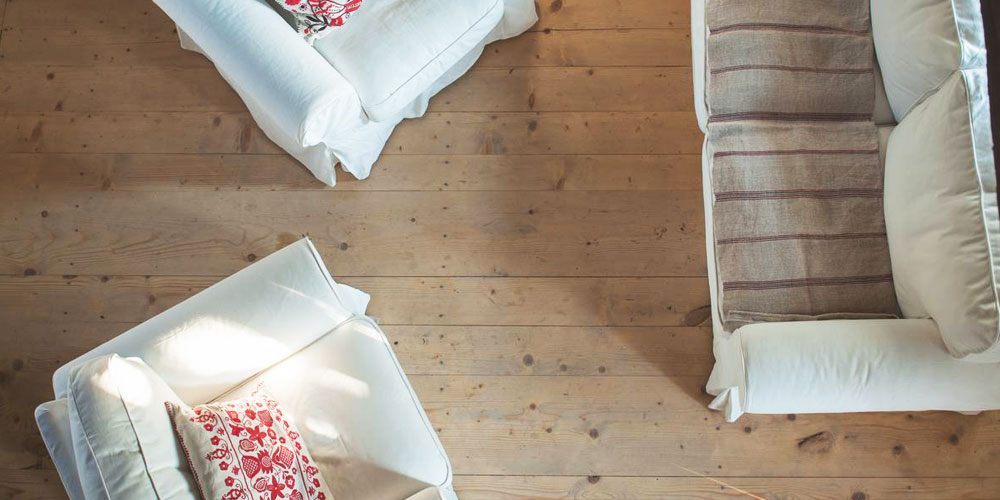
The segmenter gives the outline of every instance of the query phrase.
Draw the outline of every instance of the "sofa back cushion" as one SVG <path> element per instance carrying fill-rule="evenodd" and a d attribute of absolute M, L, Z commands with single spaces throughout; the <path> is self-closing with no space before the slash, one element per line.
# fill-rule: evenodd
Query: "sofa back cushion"
<path fill-rule="evenodd" d="M 936 89 L 958 69 L 985 67 L 985 52 L 979 0 L 871 0 L 872 32 L 889 102 L 897 122 L 901 121 L 916 104 Z"/>
<path fill-rule="evenodd" d="M 886 154 L 885 177 L 885 212 L 896 290 L 902 312 L 907 317 L 932 317 L 937 323 L 945 343 L 953 355 L 977 361 L 1000 361 L 997 290 L 1000 249 L 995 171 L 985 68 L 955 71 L 935 93 L 913 108 L 890 135 Z"/>
<path fill-rule="evenodd" d="M 453 2 L 396 0 L 379 0 L 368 3 L 347 23 L 315 42 L 314 46 L 354 87 L 367 114 L 373 121 L 388 121 L 396 118 L 400 111 L 426 91 L 453 66 L 478 47 L 500 22 L 504 13 L 504 0 L 465 0 Z"/>
<path fill-rule="evenodd" d="M 170 421 L 163 406 L 165 401 L 180 403 L 180 399 L 151 368 L 138 358 L 122 358 L 113 353 L 76 366 L 69 376 L 68 399 L 70 428 L 76 462 L 82 488 L 87 498 L 123 499 L 130 498 L 190 499 L 197 495 L 184 455 L 173 433 Z"/>

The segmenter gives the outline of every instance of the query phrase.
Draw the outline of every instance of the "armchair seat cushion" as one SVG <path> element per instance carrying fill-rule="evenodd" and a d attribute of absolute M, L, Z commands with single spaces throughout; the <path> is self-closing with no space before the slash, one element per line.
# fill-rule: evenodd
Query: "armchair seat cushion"
<path fill-rule="evenodd" d="M 334 498 L 339 499 L 371 499 L 406 498 L 427 488 L 443 486 L 451 482 L 451 467 L 435 432 L 427 419 L 383 333 L 370 319 L 359 316 L 345 321 L 312 344 L 218 398 L 217 402 L 247 397 L 262 383 L 296 424 Z"/>
<path fill-rule="evenodd" d="M 366 113 L 374 121 L 389 120 L 398 115 L 401 110 L 434 85 L 448 70 L 480 45 L 501 20 L 504 14 L 504 0 L 463 0 L 459 2 L 380 0 L 367 3 L 353 15 L 350 21 L 315 42 L 314 47 L 355 89 Z"/>

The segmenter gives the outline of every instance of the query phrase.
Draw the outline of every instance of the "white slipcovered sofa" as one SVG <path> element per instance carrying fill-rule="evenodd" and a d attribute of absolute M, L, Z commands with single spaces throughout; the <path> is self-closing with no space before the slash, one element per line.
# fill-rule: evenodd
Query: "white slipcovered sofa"
<path fill-rule="evenodd" d="M 238 93 L 265 134 L 326 184 L 334 185 L 336 163 L 359 179 L 366 178 L 395 126 L 404 119 L 422 116 L 432 96 L 461 76 L 475 63 L 486 44 L 522 33 L 537 21 L 534 0 L 463 0 L 459 3 L 430 0 L 366 0 L 342 27 L 330 28 L 331 33 L 310 45 L 264 0 L 156 0 L 157 5 L 176 23 L 182 47 L 204 54 Z"/>
<path fill-rule="evenodd" d="M 151 442 L 168 442 L 173 436 L 142 436 L 140 424 L 115 436 L 116 443 L 94 443 L 80 422 L 72 422 L 67 402 L 77 367 L 109 353 L 139 358 L 149 365 L 186 405 L 206 403 L 237 387 L 262 382 L 296 422 L 335 499 L 408 500 L 455 500 L 451 485 L 452 475 L 449 460 L 382 331 L 364 313 L 370 297 L 361 291 L 334 282 L 310 241 L 304 239 L 271 255 L 59 368 L 53 376 L 55 400 L 38 406 L 35 419 L 70 499 L 133 498 L 143 487 L 129 482 L 152 481 L 159 498 L 194 498 L 190 484 L 162 485 L 164 474 L 155 475 L 153 460 L 143 465 L 151 451 L 142 447 Z M 141 458 L 119 452 L 115 469 L 148 467 L 151 472 L 130 480 L 119 471 L 102 470 L 93 457 L 102 455 L 101 446 L 124 450 L 142 450 Z M 165 414 L 162 401 L 144 401 L 160 414 Z"/>
<path fill-rule="evenodd" d="M 722 325 L 713 222 L 712 154 L 702 153 L 709 283 L 712 302 L 715 364 L 706 390 L 717 398 L 710 404 L 732 422 L 745 413 L 759 414 L 945 410 L 973 413 L 1000 407 L 1000 345 L 997 341 L 997 293 L 998 235 L 996 183 L 987 89 L 984 35 L 978 0 L 871 0 L 871 26 L 876 56 L 874 121 L 878 125 L 884 176 L 884 211 L 895 289 L 903 318 L 754 323 L 726 332 Z M 701 130 L 708 135 L 710 104 L 706 101 L 712 77 L 705 47 L 711 34 L 706 21 L 706 2 L 720 0 L 692 0 L 692 32 L 695 105 Z M 816 25 L 800 29 L 830 32 L 819 18 Z M 798 28 L 778 25 L 788 32 Z"/>

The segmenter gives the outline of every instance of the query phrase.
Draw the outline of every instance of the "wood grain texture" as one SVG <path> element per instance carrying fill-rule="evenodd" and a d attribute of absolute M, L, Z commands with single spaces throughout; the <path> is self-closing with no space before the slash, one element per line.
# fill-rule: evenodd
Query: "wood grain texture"
<path fill-rule="evenodd" d="M 292 158 L 284 155 L 198 154 L 132 154 L 122 153 L 90 154 L 0 153 L 1 192 L 17 193 L 59 191 L 93 192 L 98 191 L 302 191 L 549 191 L 700 191 L 700 156 L 693 155 L 386 155 L 379 159 L 368 179 L 360 181 L 338 169 L 337 184 L 335 190 L 322 183 Z"/>
<path fill-rule="evenodd" d="M 1000 497 L 1000 481 L 989 478 L 945 478 L 923 479 L 842 478 L 828 479 L 798 478 L 723 478 L 720 485 L 714 479 L 671 477 L 632 478 L 627 477 L 575 476 L 556 477 L 548 476 L 512 477 L 456 475 L 455 484 L 465 500 L 573 499 L 578 500 L 659 500 L 666 498 L 684 498 L 701 500 L 720 499 L 748 499 L 748 493 L 771 499 L 790 500 L 827 500 L 905 498 L 911 500 L 995 500 Z M 58 476 L 54 470 L 0 470 L 0 499 L 41 500 L 63 496 Z"/>
<path fill-rule="evenodd" d="M 689 29 L 554 30 L 531 32 L 489 45 L 477 65 L 481 68 L 568 66 L 613 67 L 691 66 L 691 52 Z M 155 31 L 149 28 L 122 26 L 115 30 L 100 29 L 96 31 L 80 25 L 68 26 L 55 25 L 42 32 L 28 27 L 7 27 L 2 55 L 5 62 L 22 66 L 62 67 L 126 68 L 138 66 L 164 68 L 211 68 L 211 63 L 199 54 L 178 50 L 176 36 L 171 25 Z"/>
<path fill-rule="evenodd" d="M 458 475 L 455 479 L 456 486 L 462 493 L 463 500 L 569 499 L 585 500 L 600 499 L 661 500 L 667 498 L 679 498 L 703 500 L 718 499 L 752 499 L 754 494 L 762 498 L 779 500 L 827 500 L 904 498 L 910 500 L 995 500 L 1000 497 L 1000 480 L 989 478 L 911 478 L 907 479 L 891 478 L 730 478 L 644 477 L 564 476 L 560 477 L 544 476 L 519 477 Z"/>
<path fill-rule="evenodd" d="M 178 192 L 136 192 L 13 194 L 8 199 L 16 202 L 0 206 L 0 230 L 11 236 L 0 243 L 0 275 L 42 274 L 171 275 L 187 274 L 221 276 L 235 272 L 257 256 L 268 254 L 307 234 L 313 237 L 339 276 L 704 276 L 704 261 L 682 251 L 704 240 L 700 195 L 697 191 L 665 192 L 593 192 L 571 191 L 525 192 L 402 192 L 356 193 L 321 191 L 302 192 L 291 199 L 283 192 L 221 192 L 213 194 Z M 147 212 L 139 225 L 132 207 L 142 206 Z"/>
<path fill-rule="evenodd" d="M 39 29 L 38 4 L 24 0 L 0 1 L 0 325 L 0 500 L 62 498 L 63 490 L 32 419 L 35 406 L 52 398 L 51 375 L 55 368 L 308 233 L 339 280 L 372 293 L 371 313 L 378 318 L 451 457 L 460 497 L 467 500 L 728 498 L 807 499 L 1000 499 L 1000 412 L 969 416 L 943 412 L 849 415 L 749 415 L 730 425 L 709 409 L 703 387 L 713 365 L 700 178 L 701 137 L 691 110 L 689 0 L 538 0 L 540 23 L 522 36 L 489 46 L 473 70 L 432 100 L 428 116 L 401 124 L 367 181 L 339 175 L 336 189 L 325 187 L 262 135 L 237 97 L 203 56 L 178 49 L 174 24 L 150 2 L 51 0 L 43 29 Z"/>
<path fill-rule="evenodd" d="M 372 296 L 370 312 L 387 325 L 620 326 L 697 326 L 707 320 L 708 286 L 704 277 L 666 278 L 609 278 L 397 277 L 340 277 L 339 281 L 369 292 Z M 132 322 L 143 321 L 218 281 L 223 276 L 117 276 L 33 275 L 29 271 L 28 276 L 0 276 L 0 321 L 103 321 Z M 336 273 L 336 263 L 329 260 L 331 272 Z"/>
<path fill-rule="evenodd" d="M 691 68 L 583 68 L 542 67 L 538 68 L 476 68 L 461 78 L 462 84 L 447 88 L 431 103 L 430 112 L 474 112 L 486 110 L 499 112 L 554 111 L 692 111 L 693 103 L 689 92 L 675 92 L 691 85 Z M 238 96 L 212 67 L 192 68 L 133 67 L 118 68 L 66 67 L 56 68 L 37 66 L 1 65 L 0 70 L 0 110 L 23 112 L 65 111 L 70 112 L 133 111 L 205 111 L 238 112 L 245 109 Z"/>
<path fill-rule="evenodd" d="M 409 120 L 402 123 L 388 141 L 383 154 L 644 154 L 697 154 L 700 150 L 700 135 L 693 112 L 521 112 L 499 113 L 477 112 L 437 112 L 427 114 L 418 121 Z M 152 112 L 48 112 L 44 113 L 14 112 L 0 114 L 0 129 L 8 132 L 0 138 L 0 152 L 91 153 L 228 153 L 283 154 L 256 125 L 248 112 Z"/>

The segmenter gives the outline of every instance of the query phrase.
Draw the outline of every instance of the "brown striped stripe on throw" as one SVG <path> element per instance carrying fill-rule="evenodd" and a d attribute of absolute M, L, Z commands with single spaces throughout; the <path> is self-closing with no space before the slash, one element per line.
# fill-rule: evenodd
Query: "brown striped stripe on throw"
<path fill-rule="evenodd" d="M 775 121 L 808 121 L 825 122 L 848 121 L 867 121 L 872 119 L 871 113 L 821 113 L 815 112 L 811 113 L 799 112 L 771 112 L 755 111 L 753 112 L 741 112 L 714 114 L 710 115 L 708 122 L 711 123 L 733 121 L 762 120 Z"/>
<path fill-rule="evenodd" d="M 873 73 L 873 68 L 831 68 L 809 67 L 802 67 L 779 65 L 747 64 L 746 65 L 722 67 L 710 70 L 711 74 L 715 75 L 729 72 L 758 70 L 765 71 L 782 71 L 795 72 L 818 73 L 841 74 L 862 74 Z"/>
<path fill-rule="evenodd" d="M 723 290 L 757 290 L 819 286 L 828 286 L 862 284 L 872 283 L 891 282 L 892 278 L 891 274 L 875 276 L 853 276 L 818 278 L 808 278 L 762 281 L 751 281 L 723 282 Z"/>
<path fill-rule="evenodd" d="M 877 155 L 881 152 L 877 149 L 832 149 L 828 150 L 810 149 L 776 150 L 748 150 L 738 151 L 734 150 L 728 151 L 717 151 L 712 154 L 715 158 L 731 156 L 778 156 L 801 155 L 850 155 L 854 154 L 873 155 Z"/>
<path fill-rule="evenodd" d="M 717 192 L 715 196 L 715 202 L 742 201 L 772 199 L 807 198 L 831 198 L 854 197 L 882 197 L 882 189 L 870 189 L 848 188 L 846 189 L 797 189 L 762 191 L 739 191 Z"/>
<path fill-rule="evenodd" d="M 775 31 L 798 32 L 806 32 L 816 34 L 829 34 L 863 36 L 870 36 L 870 29 L 860 30 L 854 30 L 830 26 L 814 25 L 803 25 L 772 23 L 742 23 L 711 28 L 710 35 L 721 34 L 736 31 L 762 31 L 766 30 Z"/>
<path fill-rule="evenodd" d="M 733 238 L 717 239 L 715 245 L 721 245 L 768 242 L 790 240 L 833 240 L 854 239 L 877 238 L 885 239 L 887 236 L 885 232 L 871 232 L 867 233 L 849 233 L 827 234 L 810 234 L 806 233 L 753 236 Z"/>

